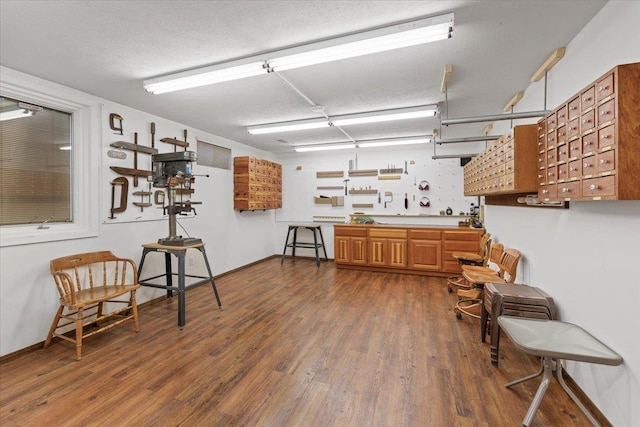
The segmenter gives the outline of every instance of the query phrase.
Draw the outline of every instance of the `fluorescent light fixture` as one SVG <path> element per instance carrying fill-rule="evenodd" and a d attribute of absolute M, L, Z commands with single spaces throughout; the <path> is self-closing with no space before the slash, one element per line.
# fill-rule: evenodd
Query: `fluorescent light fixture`
<path fill-rule="evenodd" d="M 423 106 L 421 107 L 417 107 L 402 109 L 357 114 L 346 116 L 338 116 L 331 119 L 331 123 L 336 126 L 343 126 L 391 121 L 428 117 L 432 117 L 436 115 L 437 111 L 437 106 Z"/>
<path fill-rule="evenodd" d="M 151 79 L 143 81 L 143 86 L 145 90 L 154 94 L 159 94 L 202 86 L 264 74 L 268 72 L 263 61 L 256 59 L 250 59 L 225 63 L 187 71 L 161 77 Z"/>
<path fill-rule="evenodd" d="M 252 126 L 247 128 L 248 133 L 254 135 L 274 133 L 283 132 L 304 130 L 324 128 L 330 127 L 330 123 L 325 119 L 313 119 L 309 120 L 303 120 L 262 125 Z"/>
<path fill-rule="evenodd" d="M 422 137 L 414 137 L 400 138 L 386 139 L 365 141 L 361 141 L 357 142 L 358 148 L 365 148 L 382 147 L 403 145 L 426 144 L 431 142 L 431 138 L 426 136 Z"/>
<path fill-rule="evenodd" d="M 58 148 L 59 150 L 64 151 L 69 151 L 73 148 L 69 145 L 64 145 L 66 146 L 62 146 Z"/>
<path fill-rule="evenodd" d="M 150 79 L 142 82 L 146 91 L 158 94 L 254 76 L 273 71 L 277 72 L 327 62 L 412 46 L 449 38 L 454 24 L 454 13 L 446 14 L 348 35 L 246 58 Z"/>
<path fill-rule="evenodd" d="M 36 113 L 35 112 L 27 109 L 22 109 L 18 110 L 14 110 L 0 113 L 0 121 L 12 120 L 13 119 L 28 117 L 32 116 Z"/>
<path fill-rule="evenodd" d="M 299 146 L 295 146 L 294 149 L 297 152 L 304 152 L 323 151 L 345 149 L 351 149 L 356 148 L 356 144 L 350 143 L 344 144 L 327 144 L 317 145 Z"/>
<path fill-rule="evenodd" d="M 303 50 L 302 52 L 283 55 L 286 51 L 272 53 L 267 58 L 270 70 L 281 71 L 343 59 L 408 47 L 450 38 L 454 20 L 454 13 L 447 14 L 364 32 L 316 43 L 309 44 L 293 50 Z"/>
<path fill-rule="evenodd" d="M 438 110 L 436 105 L 426 105 L 422 106 L 378 111 L 330 117 L 329 119 L 312 119 L 251 126 L 246 129 L 252 135 L 322 128 L 333 126 L 339 126 L 337 127 L 359 124 L 373 123 L 417 118 L 432 117 L 436 115 Z"/>

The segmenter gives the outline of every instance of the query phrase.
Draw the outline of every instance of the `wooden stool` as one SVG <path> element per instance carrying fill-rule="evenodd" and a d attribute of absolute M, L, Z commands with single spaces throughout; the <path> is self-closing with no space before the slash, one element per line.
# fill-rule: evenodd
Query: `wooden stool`
<path fill-rule="evenodd" d="M 324 252 L 325 260 L 328 261 L 326 250 L 324 243 L 321 227 L 319 224 L 289 224 L 287 235 L 281 260 L 281 264 L 283 263 L 286 251 L 288 247 L 292 247 L 292 257 L 295 258 L 295 252 L 296 248 L 313 248 L 315 252 L 316 263 L 319 268 L 320 264 L 320 261 L 318 249 L 322 248 Z M 314 241 L 312 242 L 297 242 L 297 233 L 299 228 L 307 229 L 312 232 Z M 289 237 L 293 229 L 293 241 L 289 244 Z M 319 242 L 318 239 L 318 234 L 319 236 Z"/>
<path fill-rule="evenodd" d="M 541 319 L 557 320 L 557 313 L 553 298 L 539 288 L 533 287 L 527 285 L 517 284 L 487 283 L 484 288 L 484 298 L 481 315 L 481 340 L 485 343 L 488 319 L 491 315 L 490 329 L 491 343 L 491 362 L 493 366 L 498 366 L 500 327 L 496 319 L 501 315 Z"/>

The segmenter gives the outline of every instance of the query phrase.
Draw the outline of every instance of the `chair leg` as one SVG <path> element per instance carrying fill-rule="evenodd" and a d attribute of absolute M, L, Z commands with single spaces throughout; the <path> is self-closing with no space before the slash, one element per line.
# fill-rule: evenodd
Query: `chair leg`
<path fill-rule="evenodd" d="M 133 313 L 135 328 L 135 332 L 139 332 L 139 326 L 138 311 L 135 294 L 135 290 L 131 292 L 130 303 Z"/>
<path fill-rule="evenodd" d="M 52 340 L 55 330 L 56 330 L 61 318 L 62 313 L 64 309 L 64 306 L 60 305 L 52 323 L 51 327 L 48 334 L 44 344 L 44 348 L 47 348 L 50 344 Z"/>
<path fill-rule="evenodd" d="M 471 317 L 475 318 L 480 319 L 481 315 L 481 307 L 482 301 L 480 300 L 465 299 L 457 302 L 454 311 L 458 319 L 462 319 L 462 314 L 465 314 Z"/>
<path fill-rule="evenodd" d="M 83 327 L 83 308 L 79 308 L 77 314 L 75 325 L 76 353 L 76 359 L 77 361 L 81 360 L 81 349 L 82 345 Z"/>

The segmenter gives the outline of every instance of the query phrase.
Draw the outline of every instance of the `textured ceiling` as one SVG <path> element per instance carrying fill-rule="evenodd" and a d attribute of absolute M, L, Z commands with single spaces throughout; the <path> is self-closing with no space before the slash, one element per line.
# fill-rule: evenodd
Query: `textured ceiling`
<path fill-rule="evenodd" d="M 513 94 L 528 87 L 530 77 L 555 48 L 565 46 L 600 9 L 606 1 L 181 1 L 0 1 L 0 6 L 0 65 L 12 68 L 271 152 L 292 152 L 288 143 L 307 143 L 346 140 L 337 129 L 253 136 L 246 133 L 246 126 L 273 122 L 318 117 L 307 102 L 280 79 L 272 74 L 160 95 L 151 95 L 141 88 L 144 79 L 386 25 L 447 12 L 456 14 L 452 39 L 414 47 L 286 71 L 282 75 L 330 115 L 337 115 L 442 102 L 446 99 L 440 88 L 445 63 L 454 65 L 447 95 L 449 118 L 500 113 Z M 345 127 L 356 140 L 427 134 L 440 125 L 437 118 Z M 447 127 L 445 137 L 479 135 L 486 123 Z"/>

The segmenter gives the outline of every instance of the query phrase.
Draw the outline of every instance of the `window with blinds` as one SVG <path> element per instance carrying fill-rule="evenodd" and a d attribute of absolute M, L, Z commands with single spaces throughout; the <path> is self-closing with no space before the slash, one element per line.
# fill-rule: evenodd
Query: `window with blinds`
<path fill-rule="evenodd" d="M 72 114 L 44 107 L 39 107 L 23 103 L 18 100 L 2 97 L 0 104 L 0 225 L 19 225 L 45 223 L 63 223 L 72 221 L 72 179 L 71 142 Z"/>

